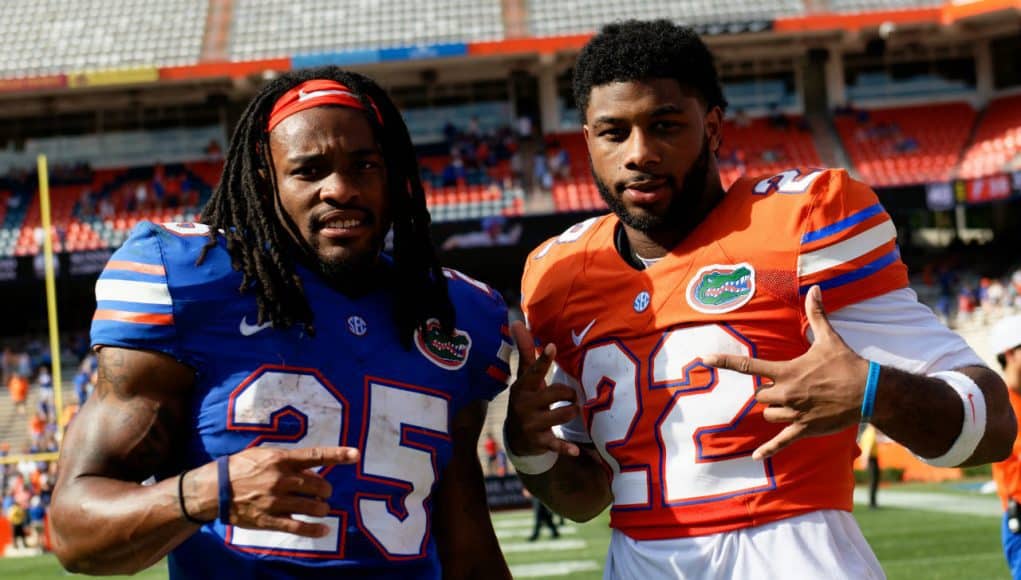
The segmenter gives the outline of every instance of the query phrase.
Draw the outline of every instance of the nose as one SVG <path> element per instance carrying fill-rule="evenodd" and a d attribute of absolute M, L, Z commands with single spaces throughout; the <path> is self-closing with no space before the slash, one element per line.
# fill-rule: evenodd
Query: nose
<path fill-rule="evenodd" d="M 644 171 L 659 164 L 661 160 L 653 139 L 641 128 L 636 127 L 631 130 L 625 145 L 624 164 L 626 169 Z"/>
<path fill-rule="evenodd" d="M 330 202 L 337 204 L 345 204 L 358 197 L 358 191 L 357 186 L 353 183 L 340 172 L 334 171 L 328 175 L 320 182 L 319 197 L 321 201 Z"/>

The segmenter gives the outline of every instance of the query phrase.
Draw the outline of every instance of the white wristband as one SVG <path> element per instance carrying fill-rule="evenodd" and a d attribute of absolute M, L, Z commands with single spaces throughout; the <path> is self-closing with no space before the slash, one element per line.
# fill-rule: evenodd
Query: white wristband
<path fill-rule="evenodd" d="M 928 464 L 938 467 L 955 467 L 965 462 L 974 452 L 985 433 L 987 418 L 985 397 L 983 392 L 971 378 L 957 371 L 944 371 L 931 374 L 928 376 L 944 381 L 956 391 L 961 398 L 964 411 L 964 418 L 961 431 L 957 438 L 948 451 L 941 456 L 933 458 L 918 457 Z"/>
<path fill-rule="evenodd" d="M 510 451 L 510 447 L 507 441 L 506 433 L 504 433 L 504 450 L 507 458 L 514 467 L 517 472 L 529 475 L 538 475 L 551 470 L 557 461 L 559 454 L 551 450 L 536 455 L 516 456 Z"/>

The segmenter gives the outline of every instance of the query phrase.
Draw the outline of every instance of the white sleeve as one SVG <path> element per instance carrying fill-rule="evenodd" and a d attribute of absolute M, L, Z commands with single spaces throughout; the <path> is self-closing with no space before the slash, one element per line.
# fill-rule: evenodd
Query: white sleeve
<path fill-rule="evenodd" d="M 569 422 L 553 427 L 554 434 L 562 439 L 574 442 L 591 443 L 591 439 L 580 414 Z M 548 383 L 561 383 L 570 386 L 576 391 L 578 404 L 582 406 L 585 401 L 585 394 L 579 382 L 554 363 L 552 371 L 552 377 Z M 554 404 L 554 408 L 566 405 L 566 402 Z"/>
<path fill-rule="evenodd" d="M 911 288 L 903 288 L 847 306 L 828 315 L 830 322 L 846 343 L 862 357 L 915 374 L 929 374 L 973 365 L 986 366 L 981 359 L 963 339 L 940 322 L 930 308 L 918 302 L 915 292 Z M 811 342 L 813 338 L 809 329 L 808 337 Z"/>

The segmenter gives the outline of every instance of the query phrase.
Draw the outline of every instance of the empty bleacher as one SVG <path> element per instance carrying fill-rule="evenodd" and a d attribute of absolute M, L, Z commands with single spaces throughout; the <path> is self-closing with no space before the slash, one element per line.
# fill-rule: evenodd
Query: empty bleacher
<path fill-rule="evenodd" d="M 975 111 L 967 103 L 950 103 L 934 105 L 868 110 L 869 121 L 863 123 L 851 116 L 839 117 L 834 121 L 847 153 L 864 180 L 872 186 L 895 186 L 948 181 L 975 121 Z"/>
<path fill-rule="evenodd" d="M 0 35 L 4 40 L 4 47 L 0 54 L 0 78 L 21 78 L 97 70 L 193 64 L 199 60 L 209 0 L 121 0 L 114 2 L 103 0 L 10 0 L 3 3 L 4 14 L 0 22 Z"/>
<path fill-rule="evenodd" d="M 1015 162 L 1021 151 L 1021 94 L 993 100 L 989 105 L 977 128 L 972 142 L 965 151 L 960 166 L 958 176 L 962 178 L 974 178 L 1003 172 L 1012 169 L 1011 163 Z"/>
<path fill-rule="evenodd" d="M 602 25 L 616 20 L 665 18 L 687 24 L 711 24 L 744 23 L 758 21 L 771 21 L 775 18 L 803 13 L 806 9 L 803 0 L 769 0 L 765 1 L 747 0 L 656 0 L 645 2 L 622 3 L 611 0 L 590 1 L 586 0 L 527 0 L 528 30 L 532 35 L 539 37 L 575 34 L 597 31 Z"/>
<path fill-rule="evenodd" d="M 363 49 L 374 50 L 382 48 L 501 39 L 504 33 L 500 0 L 383 0 L 352 2 L 315 2 L 311 0 L 296 0 L 283 4 L 275 0 L 235 0 L 229 53 L 232 60 L 248 60 L 260 58 L 283 57 L 299 54 Z"/>

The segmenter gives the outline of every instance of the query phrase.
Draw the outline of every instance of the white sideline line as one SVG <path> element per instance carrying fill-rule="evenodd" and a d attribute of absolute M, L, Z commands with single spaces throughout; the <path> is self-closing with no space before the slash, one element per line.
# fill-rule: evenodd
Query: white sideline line
<path fill-rule="evenodd" d="M 595 571 L 601 569 L 600 563 L 590 560 L 568 560 L 570 561 L 546 562 L 515 565 L 510 567 L 513 578 L 544 578 L 554 576 L 562 576 L 579 572 Z"/>
<path fill-rule="evenodd" d="M 566 550 L 574 550 L 585 549 L 588 543 L 581 539 L 552 539 L 550 540 L 541 540 L 534 542 L 513 542 L 501 544 L 501 548 L 504 553 L 517 553 L 547 551 L 552 552 L 560 552 Z"/>
<path fill-rule="evenodd" d="M 499 539 L 522 538 L 528 538 L 531 534 L 531 529 L 502 529 L 497 531 L 497 536 Z M 561 535 L 576 535 L 578 530 L 576 526 L 568 525 L 558 526 L 558 530 Z"/>

